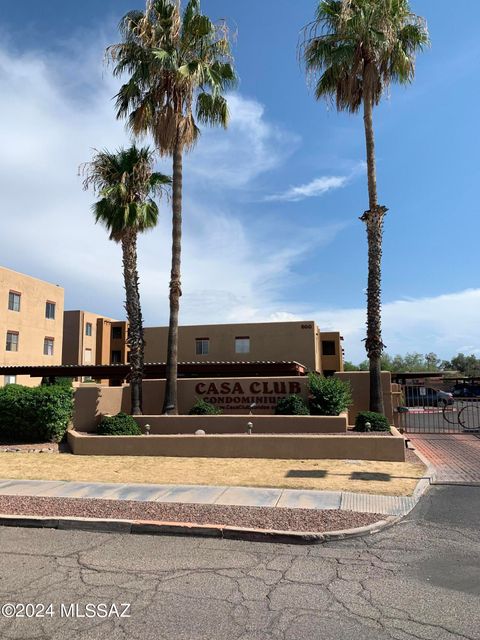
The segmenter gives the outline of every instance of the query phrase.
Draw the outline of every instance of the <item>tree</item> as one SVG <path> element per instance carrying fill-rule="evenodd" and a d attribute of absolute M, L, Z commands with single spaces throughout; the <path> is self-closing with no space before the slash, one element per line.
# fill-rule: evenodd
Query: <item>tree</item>
<path fill-rule="evenodd" d="M 128 118 L 128 126 L 135 136 L 151 134 L 160 154 L 173 157 L 172 239 L 172 263 L 169 293 L 170 310 L 166 374 L 166 384 L 163 413 L 177 413 L 178 322 L 181 290 L 182 185 L 183 154 L 194 146 L 200 135 L 198 124 L 227 126 L 229 117 L 227 101 L 223 92 L 235 85 L 236 79 L 231 56 L 229 32 L 225 23 L 214 24 L 206 15 L 201 13 L 200 0 L 189 0 L 182 14 L 180 0 L 147 0 L 146 11 L 132 11 L 123 18 L 120 27 L 123 42 L 108 48 L 107 55 L 114 64 L 114 75 L 120 76 L 127 72 L 130 76 L 117 95 L 117 118 Z"/>
<path fill-rule="evenodd" d="M 433 352 L 431 352 L 427 354 L 426 353 L 424 358 L 426 370 L 431 372 L 438 371 L 442 371 L 442 362 L 440 358 Z"/>
<path fill-rule="evenodd" d="M 416 53 L 429 43 L 425 21 L 411 12 L 408 0 L 321 0 L 318 5 L 315 21 L 306 27 L 302 51 L 308 73 L 317 77 L 316 99 L 335 98 L 337 110 L 357 113 L 363 105 L 367 160 L 369 208 L 360 218 L 366 225 L 368 244 L 367 333 L 365 344 L 370 369 L 370 410 L 384 413 L 381 379 L 381 358 L 384 347 L 381 330 L 381 268 L 383 225 L 387 208 L 378 204 L 377 190 L 373 111 L 392 82 L 409 83 L 414 79 Z"/>
<path fill-rule="evenodd" d="M 361 371 L 358 365 L 356 365 L 350 361 L 344 361 L 344 371 L 349 372 Z"/>
<path fill-rule="evenodd" d="M 132 415 L 142 415 L 142 384 L 144 368 L 144 338 L 137 264 L 137 235 L 157 226 L 158 216 L 158 208 L 151 196 L 161 194 L 163 188 L 171 182 L 170 178 L 160 173 L 153 172 L 153 152 L 148 148 L 137 148 L 135 145 L 128 149 L 121 149 L 113 154 L 107 151 L 96 151 L 92 161 L 82 165 L 85 189 L 92 187 L 101 199 L 92 206 L 96 221 L 100 222 L 110 234 L 110 239 L 121 244 L 123 256 L 123 271 L 126 300 L 125 306 L 129 325 L 127 344 L 130 349 L 130 379 Z"/>
<path fill-rule="evenodd" d="M 455 370 L 467 376 L 471 376 L 475 377 L 480 375 L 480 361 L 474 354 L 466 355 L 462 353 L 458 353 L 450 362 L 446 362 L 445 365 L 449 365 L 447 368 Z"/>

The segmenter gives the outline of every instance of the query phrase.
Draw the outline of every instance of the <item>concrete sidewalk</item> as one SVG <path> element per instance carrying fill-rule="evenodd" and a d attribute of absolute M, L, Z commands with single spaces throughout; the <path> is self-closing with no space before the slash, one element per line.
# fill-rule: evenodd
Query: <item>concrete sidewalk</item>
<path fill-rule="evenodd" d="M 413 496 L 388 496 L 360 493 L 243 487 L 223 487 L 199 485 L 158 485 L 70 482 L 61 481 L 9 480 L 0 481 L 0 495 L 32 496 L 66 498 L 86 498 L 116 500 L 149 501 L 167 503 L 207 504 L 288 508 L 321 509 L 336 509 L 396 516 L 406 515 L 414 507 L 429 484 L 429 478 L 421 479 Z"/>

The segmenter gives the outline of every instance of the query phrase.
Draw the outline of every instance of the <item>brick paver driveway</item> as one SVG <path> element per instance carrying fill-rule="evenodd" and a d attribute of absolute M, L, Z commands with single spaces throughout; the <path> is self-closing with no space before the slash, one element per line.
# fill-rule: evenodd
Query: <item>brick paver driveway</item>
<path fill-rule="evenodd" d="M 480 436 L 472 434 L 409 434 L 409 438 L 414 447 L 430 462 L 434 469 L 432 484 L 449 484 L 480 485 Z"/>

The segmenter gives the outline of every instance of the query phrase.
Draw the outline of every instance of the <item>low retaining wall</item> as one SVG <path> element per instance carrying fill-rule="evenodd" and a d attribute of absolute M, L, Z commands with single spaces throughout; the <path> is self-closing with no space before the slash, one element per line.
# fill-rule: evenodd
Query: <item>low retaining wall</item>
<path fill-rule="evenodd" d="M 73 453 L 78 455 L 200 457 L 225 458 L 306 459 L 356 459 L 401 462 L 405 461 L 405 446 L 403 437 L 394 429 L 393 436 L 278 435 L 207 435 L 203 436 L 181 435 L 103 436 L 80 434 L 73 430 L 68 432 L 68 441 Z"/>
<path fill-rule="evenodd" d="M 150 433 L 158 435 L 193 434 L 199 429 L 203 429 L 207 434 L 243 434 L 247 432 L 247 423 L 253 423 L 253 434 L 316 434 L 343 433 L 347 432 L 348 420 L 346 413 L 339 416 L 270 416 L 248 415 L 166 416 L 134 416 L 137 422 L 144 430 L 146 424 L 150 424 Z"/>

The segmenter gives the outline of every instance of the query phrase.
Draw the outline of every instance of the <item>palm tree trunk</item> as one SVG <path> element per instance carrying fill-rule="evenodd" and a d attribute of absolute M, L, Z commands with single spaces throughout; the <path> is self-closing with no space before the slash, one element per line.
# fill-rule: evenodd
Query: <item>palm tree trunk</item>
<path fill-rule="evenodd" d="M 130 349 L 130 377 L 131 399 L 131 415 L 141 415 L 143 410 L 142 403 L 142 383 L 144 375 L 144 344 L 143 323 L 140 300 L 139 287 L 139 280 L 137 266 L 137 232 L 131 228 L 124 233 L 122 241 L 124 280 L 126 295 L 126 301 L 125 305 L 128 322 L 128 331 L 127 344 Z"/>
<path fill-rule="evenodd" d="M 366 89 L 364 99 L 364 119 L 367 155 L 368 186 L 369 196 L 369 210 L 364 213 L 360 219 L 366 223 L 368 244 L 368 277 L 367 300 L 367 336 L 365 342 L 366 351 L 369 359 L 370 383 L 370 410 L 384 414 L 384 407 L 381 374 L 381 356 L 384 348 L 381 331 L 381 264 L 382 254 L 383 220 L 388 209 L 378 205 L 377 194 L 375 148 L 373 125 L 373 100 L 371 92 Z"/>
<path fill-rule="evenodd" d="M 178 137 L 173 155 L 172 198 L 172 208 L 173 218 L 172 223 L 172 262 L 169 299 L 170 303 L 170 311 L 166 369 L 166 380 L 163 413 L 176 415 L 178 413 L 177 400 L 178 341 L 178 325 L 180 298 L 182 294 L 181 289 L 181 251 L 182 229 L 182 199 L 183 177 L 183 147 Z"/>

